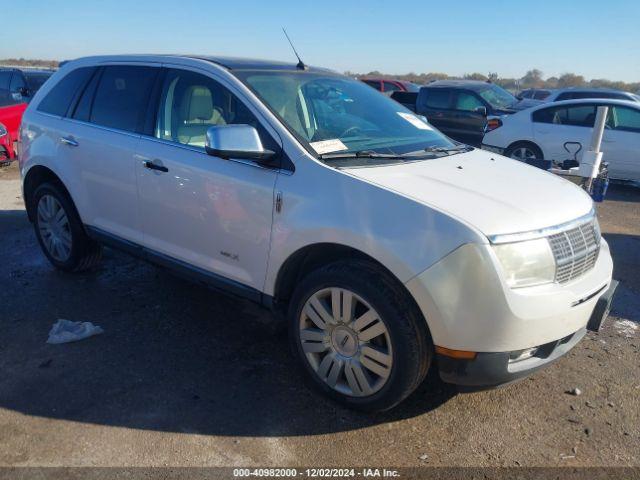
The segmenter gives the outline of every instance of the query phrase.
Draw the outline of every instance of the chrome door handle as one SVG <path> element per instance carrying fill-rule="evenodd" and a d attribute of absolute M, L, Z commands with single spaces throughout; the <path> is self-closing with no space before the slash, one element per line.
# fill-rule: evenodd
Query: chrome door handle
<path fill-rule="evenodd" d="M 79 143 L 72 137 L 60 137 L 59 141 L 63 144 L 70 146 L 75 147 L 79 146 Z"/>

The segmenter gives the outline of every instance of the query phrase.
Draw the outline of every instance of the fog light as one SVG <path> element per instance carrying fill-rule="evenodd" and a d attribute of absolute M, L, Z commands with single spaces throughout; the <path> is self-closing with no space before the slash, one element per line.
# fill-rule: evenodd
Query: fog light
<path fill-rule="evenodd" d="M 535 347 L 526 349 L 523 350 L 515 351 L 510 354 L 509 363 L 519 362 L 520 361 L 525 360 L 534 356 L 537 352 L 539 347 Z"/>

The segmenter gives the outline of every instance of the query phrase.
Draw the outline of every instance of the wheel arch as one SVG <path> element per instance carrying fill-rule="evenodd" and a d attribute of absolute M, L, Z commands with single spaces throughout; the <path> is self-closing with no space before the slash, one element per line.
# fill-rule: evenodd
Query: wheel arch
<path fill-rule="evenodd" d="M 61 187 L 71 200 L 75 208 L 75 203 L 70 193 L 59 176 L 48 167 L 41 165 L 35 165 L 29 169 L 24 178 L 23 183 L 23 193 L 25 205 L 29 221 L 34 222 L 34 214 L 33 195 L 37 188 L 44 183 L 49 182 L 54 183 Z"/>
<path fill-rule="evenodd" d="M 306 275 L 323 266 L 343 260 L 361 260 L 373 265 L 384 273 L 398 285 L 406 294 L 419 314 L 424 317 L 414 297 L 399 278 L 388 268 L 382 263 L 366 253 L 353 247 L 341 244 L 326 242 L 307 245 L 300 248 L 291 254 L 280 267 L 277 274 L 274 287 L 274 308 L 279 311 L 287 305 L 297 285 Z"/>

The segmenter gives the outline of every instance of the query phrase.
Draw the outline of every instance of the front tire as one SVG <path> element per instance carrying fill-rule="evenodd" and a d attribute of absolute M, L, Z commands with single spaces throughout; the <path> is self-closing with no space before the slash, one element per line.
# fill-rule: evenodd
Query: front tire
<path fill-rule="evenodd" d="M 289 335 L 292 351 L 302 365 L 308 379 L 316 389 L 348 407 L 368 411 L 381 411 L 389 409 L 401 402 L 417 388 L 425 377 L 431 362 L 433 348 L 424 319 L 402 286 L 382 269 L 370 263 L 361 261 L 346 261 L 328 265 L 308 275 L 296 289 L 289 307 Z"/>
<path fill-rule="evenodd" d="M 43 252 L 47 258 L 56 268 L 70 272 L 77 272 L 89 269 L 97 265 L 101 259 L 102 247 L 87 236 L 75 207 L 71 199 L 61 186 L 55 183 L 44 183 L 34 191 L 32 209 L 36 236 Z"/>

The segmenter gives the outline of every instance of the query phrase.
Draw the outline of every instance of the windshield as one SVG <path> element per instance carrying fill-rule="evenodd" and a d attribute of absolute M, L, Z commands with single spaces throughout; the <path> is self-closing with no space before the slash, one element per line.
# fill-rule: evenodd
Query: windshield
<path fill-rule="evenodd" d="M 509 108 L 518 102 L 517 98 L 507 91 L 496 85 L 489 85 L 485 88 L 477 93 L 494 108 L 500 109 Z"/>
<path fill-rule="evenodd" d="M 422 118 L 417 116 L 398 103 L 379 93 L 364 83 L 328 73 L 243 71 L 233 72 L 250 87 L 284 124 L 308 149 L 319 157 L 323 156 L 365 152 L 372 157 L 402 155 L 411 152 L 423 152 L 430 148 L 452 148 L 456 145 L 432 127 Z"/>

